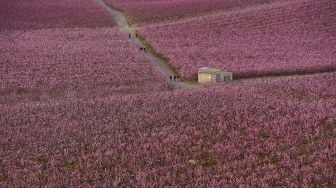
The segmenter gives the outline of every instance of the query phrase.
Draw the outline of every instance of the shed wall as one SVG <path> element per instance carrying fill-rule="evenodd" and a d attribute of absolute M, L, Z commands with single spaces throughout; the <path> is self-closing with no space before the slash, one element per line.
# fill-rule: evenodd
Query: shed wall
<path fill-rule="evenodd" d="M 199 73 L 198 76 L 198 82 L 201 83 L 205 83 L 212 82 L 212 75 L 211 74 L 203 73 Z"/>

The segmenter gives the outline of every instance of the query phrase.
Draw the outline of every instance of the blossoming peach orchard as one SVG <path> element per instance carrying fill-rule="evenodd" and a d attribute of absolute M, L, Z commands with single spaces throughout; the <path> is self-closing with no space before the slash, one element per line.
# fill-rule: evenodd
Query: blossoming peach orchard
<path fill-rule="evenodd" d="M 336 7 L 336 3 L 329 1 L 316 1 L 307 3 L 306 1 L 288 1 L 284 2 L 262 5 L 236 11 L 222 12 L 205 16 L 201 19 L 195 18 L 179 21 L 167 24 L 150 25 L 141 27 L 140 31 L 159 52 L 167 55 L 171 60 L 172 65 L 182 73 L 185 78 L 190 79 L 196 79 L 195 73 L 198 67 L 207 66 L 228 69 L 236 73 L 236 77 L 253 77 L 258 75 L 285 74 L 289 74 L 311 72 L 323 72 L 329 70 L 336 70 L 335 53 L 336 40 L 335 33 L 335 26 L 336 18 L 335 13 Z"/>
<path fill-rule="evenodd" d="M 167 186 L 180 187 L 336 187 L 336 121 L 335 117 L 336 99 L 336 52 L 334 48 L 336 41 L 336 2 L 331 0 L 314 1 L 310 0 L 244 0 L 240 1 L 160 0 L 123 1 L 119 0 L 43 0 L 14 0 L 0 2 L 0 187 L 163 187 Z M 197 69 L 203 65 L 231 69 L 241 79 L 226 83 L 200 86 L 184 80 L 194 80 Z M 195 89 L 173 90 L 172 84 L 161 72 L 166 70 L 152 59 L 158 59 L 172 69 L 183 76 L 182 86 L 196 85 Z M 124 13 L 131 25 L 122 26 L 121 22 Z M 148 52 L 140 51 L 139 47 L 150 48 Z M 139 37 L 140 43 L 135 43 L 134 37 Z M 115 14 L 120 9 L 123 14 Z"/>

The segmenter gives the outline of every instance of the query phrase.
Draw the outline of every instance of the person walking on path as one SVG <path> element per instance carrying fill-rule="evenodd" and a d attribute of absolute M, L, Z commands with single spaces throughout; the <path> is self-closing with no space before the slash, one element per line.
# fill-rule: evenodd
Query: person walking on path
<path fill-rule="evenodd" d="M 129 40 L 131 38 L 131 34 L 129 34 L 128 38 L 129 36 Z"/>
<path fill-rule="evenodd" d="M 170 80 L 171 82 L 172 80 L 172 76 L 169 76 Z"/>

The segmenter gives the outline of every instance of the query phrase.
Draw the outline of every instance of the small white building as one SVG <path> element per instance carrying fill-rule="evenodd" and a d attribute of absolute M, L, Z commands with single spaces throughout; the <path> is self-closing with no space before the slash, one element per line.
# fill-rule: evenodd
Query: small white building
<path fill-rule="evenodd" d="M 229 71 L 217 69 L 218 68 L 201 67 L 203 68 L 199 68 L 198 73 L 198 83 L 215 83 L 228 81 L 232 81 L 233 79 L 233 73 Z"/>

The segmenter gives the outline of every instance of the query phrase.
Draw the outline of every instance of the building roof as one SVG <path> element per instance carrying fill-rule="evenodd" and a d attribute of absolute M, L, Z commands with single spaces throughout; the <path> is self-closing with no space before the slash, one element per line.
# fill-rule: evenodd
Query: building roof
<path fill-rule="evenodd" d="M 215 68 L 206 67 L 202 67 L 198 69 L 198 73 L 210 73 L 208 74 L 214 73 L 225 72 L 229 72 L 231 71 L 222 70 Z"/>

